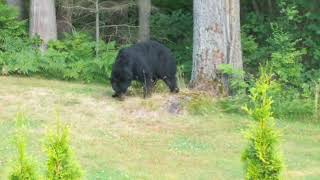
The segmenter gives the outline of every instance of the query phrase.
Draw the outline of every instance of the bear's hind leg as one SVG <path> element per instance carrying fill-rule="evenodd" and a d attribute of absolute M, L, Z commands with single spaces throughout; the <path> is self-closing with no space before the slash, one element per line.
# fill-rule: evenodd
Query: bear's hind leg
<path fill-rule="evenodd" d="M 143 85 L 143 89 L 144 93 L 143 91 L 144 98 L 150 97 L 151 96 L 152 86 L 153 88 L 153 83 L 151 79 L 146 79 Z"/>

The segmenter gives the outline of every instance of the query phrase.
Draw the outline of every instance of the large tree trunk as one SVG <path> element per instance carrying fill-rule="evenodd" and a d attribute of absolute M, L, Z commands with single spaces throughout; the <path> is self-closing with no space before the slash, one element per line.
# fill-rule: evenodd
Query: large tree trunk
<path fill-rule="evenodd" d="M 150 39 L 150 34 L 149 19 L 151 11 L 151 0 L 136 0 L 138 1 L 139 15 L 139 30 L 138 39 L 141 43 L 141 41 L 145 41 Z"/>
<path fill-rule="evenodd" d="M 55 5 L 54 0 L 31 0 L 30 7 L 30 35 L 32 36 L 39 35 L 40 37 L 43 41 L 44 48 L 45 46 L 49 40 L 56 40 L 57 38 L 57 27 L 56 18 Z"/>
<path fill-rule="evenodd" d="M 96 22 L 95 20 L 96 28 L 96 48 L 95 46 L 96 50 L 95 48 L 96 52 L 96 58 L 100 57 L 99 56 L 99 48 L 100 32 L 100 24 L 99 9 L 99 0 L 96 0 L 95 4 L 96 10 L 95 8 L 96 18 Z"/>
<path fill-rule="evenodd" d="M 73 0 L 60 0 L 58 1 L 57 18 L 57 26 L 58 36 L 59 38 L 63 38 L 65 33 L 71 33 L 72 31 L 73 26 L 72 25 L 72 12 Z"/>
<path fill-rule="evenodd" d="M 6 0 L 7 4 L 16 8 L 17 8 L 18 14 L 19 19 L 22 19 L 24 14 L 24 4 L 23 0 Z"/>
<path fill-rule="evenodd" d="M 217 67 L 222 64 L 230 64 L 233 68 L 242 69 L 242 61 L 240 37 L 240 4 L 239 0 L 194 0 L 194 24 L 193 47 L 193 64 L 192 75 L 190 84 L 192 88 L 203 91 L 206 91 L 213 95 L 222 95 L 228 92 L 228 85 L 227 78 L 219 75 Z"/>
<path fill-rule="evenodd" d="M 234 69 L 241 70 L 243 69 L 242 53 L 241 42 L 241 35 L 240 30 L 241 32 L 240 25 L 240 0 L 226 0 L 227 4 L 227 26 L 227 43 L 228 41 L 227 48 L 229 57 L 227 57 L 228 64 L 231 64 Z"/>

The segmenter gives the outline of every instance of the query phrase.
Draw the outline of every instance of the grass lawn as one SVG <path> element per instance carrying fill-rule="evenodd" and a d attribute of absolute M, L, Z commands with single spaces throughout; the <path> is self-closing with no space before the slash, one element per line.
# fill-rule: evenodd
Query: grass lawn
<path fill-rule="evenodd" d="M 243 171 L 240 156 L 246 142 L 243 137 L 242 133 L 249 123 L 246 117 L 232 114 L 225 114 L 218 107 L 208 116 L 198 116 L 185 113 L 179 115 L 167 113 L 167 102 L 175 96 L 168 93 L 156 93 L 150 98 L 145 100 L 140 97 L 129 97 L 124 101 L 116 101 L 110 97 L 112 92 L 111 88 L 103 85 L 82 84 L 33 78 L 5 77 L 0 77 L 0 179 L 6 179 L 15 151 L 12 141 L 14 129 L 14 118 L 17 111 L 23 111 L 28 118 L 29 126 L 29 151 L 41 165 L 40 172 L 45 172 L 45 154 L 43 150 L 43 141 L 46 129 L 51 127 L 55 122 L 56 112 L 59 112 L 61 120 L 71 126 L 72 145 L 79 161 L 85 171 L 85 179 L 191 179 L 228 179 L 232 180 L 243 179 Z M 316 180 L 320 179 L 320 123 L 296 122 L 281 121 L 277 122 L 282 132 L 282 141 L 283 157 L 285 161 L 285 179 L 301 179 Z"/>

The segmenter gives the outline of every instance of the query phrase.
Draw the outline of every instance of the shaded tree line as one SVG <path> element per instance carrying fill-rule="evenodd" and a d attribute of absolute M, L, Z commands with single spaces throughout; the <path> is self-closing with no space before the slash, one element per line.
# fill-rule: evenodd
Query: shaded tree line
<path fill-rule="evenodd" d="M 226 76 L 223 80 L 218 78 L 217 66 L 224 63 L 228 64 L 232 64 L 234 68 L 242 68 L 241 50 L 240 41 L 240 28 L 239 13 L 239 2 L 232 4 L 222 4 L 224 1 L 208 1 L 200 2 L 200 6 L 198 6 L 199 1 L 194 1 L 194 15 L 195 19 L 194 30 L 194 39 L 193 64 L 192 86 L 200 90 L 212 91 L 213 94 L 217 94 L 222 93 L 216 90 L 216 87 L 220 86 L 227 89 Z M 100 17 L 104 11 L 112 14 L 118 17 L 118 12 L 126 11 L 128 13 L 131 2 L 125 1 L 80 1 L 78 2 L 70 0 L 64 1 L 56 1 L 56 6 L 54 0 L 47 0 L 43 1 L 37 0 L 31 0 L 30 3 L 29 31 L 31 36 L 39 35 L 45 46 L 49 40 L 56 40 L 58 36 L 58 29 L 60 36 L 58 37 L 63 37 L 63 33 L 70 33 L 73 28 L 73 14 L 78 12 L 80 14 L 89 13 L 89 16 L 95 16 L 96 57 L 99 53 L 99 44 L 101 23 Z M 150 39 L 150 17 L 152 9 L 152 4 L 150 0 L 137 0 L 133 5 L 138 5 L 138 32 L 135 32 L 138 41 L 145 41 Z M 21 16 L 23 10 L 22 5 L 22 1 L 8 2 L 9 4 L 18 7 Z M 222 5 L 216 12 L 210 10 L 220 4 Z M 207 17 L 219 17 L 212 21 Z M 203 24 L 198 24 L 198 18 L 200 23 L 207 19 Z M 201 27 L 206 27 L 204 32 Z M 211 37 L 214 42 L 209 42 Z M 117 31 L 118 25 L 114 25 Z M 217 83 L 212 83 L 213 79 Z M 207 7 L 208 11 L 204 11 Z M 126 23 L 128 27 L 131 26 Z M 200 50 L 198 46 L 201 46 Z"/>

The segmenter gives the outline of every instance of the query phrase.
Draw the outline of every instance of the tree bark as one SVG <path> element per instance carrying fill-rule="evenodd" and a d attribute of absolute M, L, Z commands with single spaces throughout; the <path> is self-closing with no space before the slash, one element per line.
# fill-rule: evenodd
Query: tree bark
<path fill-rule="evenodd" d="M 139 12 L 139 28 L 138 41 L 146 41 L 150 39 L 150 34 L 149 19 L 151 11 L 151 0 L 137 0 L 138 4 Z"/>
<path fill-rule="evenodd" d="M 268 0 L 268 6 L 270 17 L 273 15 L 273 5 L 271 0 Z"/>
<path fill-rule="evenodd" d="M 57 27 L 56 18 L 55 5 L 54 0 L 31 0 L 30 7 L 30 35 L 32 36 L 39 35 L 42 40 L 43 40 L 43 44 L 44 46 L 42 48 L 46 46 L 46 45 L 49 40 L 56 40 L 57 38 Z"/>
<path fill-rule="evenodd" d="M 24 4 L 23 0 L 6 0 L 7 4 L 16 8 L 17 8 L 18 13 L 18 17 L 19 19 L 23 19 L 24 11 Z"/>
<path fill-rule="evenodd" d="M 194 0 L 194 5 L 193 9 L 194 13 L 193 58 L 193 64 L 192 75 L 190 85 L 193 88 L 197 90 L 206 91 L 215 96 L 223 95 L 228 93 L 228 82 L 226 77 L 220 76 L 218 70 L 218 66 L 222 64 L 229 64 L 236 69 L 242 69 L 242 60 L 240 36 L 240 4 L 239 0 Z"/>
<path fill-rule="evenodd" d="M 227 42 L 228 40 L 227 48 L 229 57 L 227 57 L 228 62 L 227 63 L 231 65 L 235 69 L 242 70 L 243 68 L 242 53 L 241 43 L 241 39 L 240 14 L 240 0 L 226 0 L 227 2 L 227 19 L 228 17 L 227 24 Z"/>
<path fill-rule="evenodd" d="M 57 11 L 57 26 L 58 36 L 59 38 L 63 38 L 65 33 L 71 33 L 72 31 L 73 26 L 72 25 L 72 12 L 73 0 L 61 0 L 57 2 L 59 3 Z"/>
<path fill-rule="evenodd" d="M 99 56 L 99 46 L 100 32 L 100 28 L 99 24 L 100 24 L 99 18 L 100 20 L 99 15 L 99 0 L 96 0 L 95 6 L 96 8 L 95 12 L 96 14 L 96 22 L 95 20 L 96 26 L 96 58 L 100 57 Z"/>
<path fill-rule="evenodd" d="M 252 0 L 252 4 L 253 8 L 256 13 L 257 16 L 261 15 L 260 14 L 259 6 L 257 2 L 255 1 L 257 0 Z"/>

